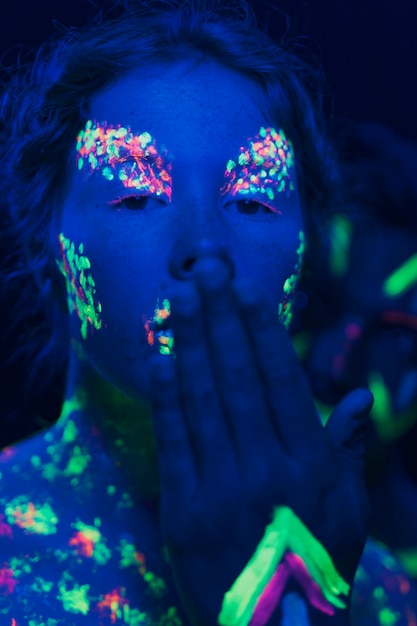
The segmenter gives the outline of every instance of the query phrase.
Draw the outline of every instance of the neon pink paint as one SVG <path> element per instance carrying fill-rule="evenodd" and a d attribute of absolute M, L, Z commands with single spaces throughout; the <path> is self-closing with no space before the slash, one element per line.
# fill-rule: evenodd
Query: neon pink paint
<path fill-rule="evenodd" d="M 262 127 L 256 136 L 248 140 L 248 147 L 240 147 L 240 153 L 236 161 L 230 160 L 227 165 L 225 176 L 226 181 L 221 190 L 222 195 L 240 196 L 250 194 L 252 199 L 257 197 L 269 206 L 275 200 L 278 195 L 290 196 L 295 188 L 295 169 L 294 154 L 291 142 L 287 138 L 282 130 L 277 131 L 273 128 L 266 128 Z"/>
<path fill-rule="evenodd" d="M 295 578 L 304 591 L 311 605 L 323 613 L 331 616 L 335 614 L 335 609 L 325 598 L 317 583 L 313 580 L 302 559 L 294 553 L 287 551 L 284 557 L 284 561 L 280 563 L 275 573 L 270 580 L 259 599 L 248 626 L 265 626 L 278 605 L 285 590 L 286 584 L 291 577 Z"/>
<path fill-rule="evenodd" d="M 147 132 L 137 135 L 129 128 L 89 120 L 83 130 L 79 132 L 76 141 L 76 161 L 78 170 L 85 172 L 86 176 L 90 176 L 99 170 L 103 177 L 110 181 L 116 179 L 122 183 L 123 187 L 159 197 L 164 197 L 170 202 L 172 195 L 171 163 L 167 160 L 167 151 L 164 147 L 158 152 L 155 139 Z"/>

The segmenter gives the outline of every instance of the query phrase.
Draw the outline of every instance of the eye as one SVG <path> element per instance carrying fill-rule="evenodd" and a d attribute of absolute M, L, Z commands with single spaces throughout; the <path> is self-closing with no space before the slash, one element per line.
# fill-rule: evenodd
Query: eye
<path fill-rule="evenodd" d="M 136 194 L 137 195 L 129 195 L 123 196 L 109 202 L 108 203 L 113 209 L 119 210 L 126 209 L 130 211 L 141 211 L 145 209 L 150 202 L 155 202 L 159 204 L 163 204 L 163 201 L 156 198 L 152 196 Z"/>
<path fill-rule="evenodd" d="M 277 216 L 282 215 L 281 211 L 275 208 L 256 200 L 237 200 L 232 202 L 228 202 L 225 204 L 225 208 L 230 211 L 235 211 L 240 214 L 248 216 L 257 216 L 266 215 Z"/>

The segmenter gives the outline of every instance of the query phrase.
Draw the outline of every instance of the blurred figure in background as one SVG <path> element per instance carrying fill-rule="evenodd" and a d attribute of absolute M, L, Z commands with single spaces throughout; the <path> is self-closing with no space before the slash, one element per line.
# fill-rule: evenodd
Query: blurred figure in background
<path fill-rule="evenodd" d="M 332 216 L 329 225 L 328 275 L 321 275 L 319 284 L 314 285 L 319 293 L 308 324 L 314 329 L 304 360 L 314 393 L 320 404 L 325 419 L 326 408 L 335 404 L 347 392 L 358 385 L 368 386 L 376 399 L 371 413 L 372 425 L 368 440 L 367 472 L 373 513 L 371 528 L 374 536 L 394 550 L 413 577 L 417 577 L 417 471 L 415 462 L 417 443 L 417 145 L 401 138 L 385 127 L 375 124 L 345 126 L 342 136 L 342 152 L 343 170 L 351 201 L 345 213 Z"/>

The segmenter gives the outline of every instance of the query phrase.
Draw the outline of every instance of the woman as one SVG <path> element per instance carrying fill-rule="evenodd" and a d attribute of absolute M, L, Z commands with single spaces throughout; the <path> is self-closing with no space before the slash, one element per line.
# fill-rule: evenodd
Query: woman
<path fill-rule="evenodd" d="M 66 38 L 39 56 L 31 72 L 15 78 L 3 99 L 5 199 L 9 238 L 15 238 L 7 266 L 10 288 L 33 275 L 33 291 L 25 281 L 29 301 L 51 326 L 50 339 L 33 340 L 37 369 L 69 352 L 65 399 L 58 424 L 2 453 L 2 611 L 10 624 L 233 624 L 264 623 L 349 624 L 350 591 L 366 536 L 367 503 L 362 474 L 362 436 L 372 399 L 365 389 L 353 392 L 338 405 L 325 430 L 320 426 L 308 387 L 286 333 L 307 238 L 314 252 L 316 222 L 332 197 L 338 178 L 319 114 L 308 95 L 304 68 L 287 52 L 254 27 L 245 4 L 235 11 L 191 3 L 162 4 L 126 11 L 117 19 Z M 66 313 L 61 310 L 64 281 L 67 299 Z M 68 317 L 71 342 L 65 340 Z"/>

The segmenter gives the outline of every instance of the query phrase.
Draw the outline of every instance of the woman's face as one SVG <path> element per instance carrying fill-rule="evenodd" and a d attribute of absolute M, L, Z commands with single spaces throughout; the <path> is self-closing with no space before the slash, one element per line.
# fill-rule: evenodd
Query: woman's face
<path fill-rule="evenodd" d="M 157 352 L 169 355 L 176 349 L 170 331 L 158 331 L 158 322 L 169 315 L 169 295 L 178 281 L 190 279 L 194 260 L 204 254 L 227 255 L 234 266 L 236 278 L 245 277 L 264 289 L 271 307 L 289 323 L 291 303 L 301 265 L 303 245 L 303 221 L 292 146 L 279 124 L 266 117 L 267 103 L 263 90 L 248 79 L 213 62 L 206 61 L 198 65 L 185 62 L 135 72 L 100 93 L 91 102 L 90 119 L 74 141 L 69 180 L 58 237 L 60 249 L 58 263 L 66 279 L 73 335 L 80 340 L 85 354 L 104 377 L 133 397 L 148 397 L 149 359 Z"/>

